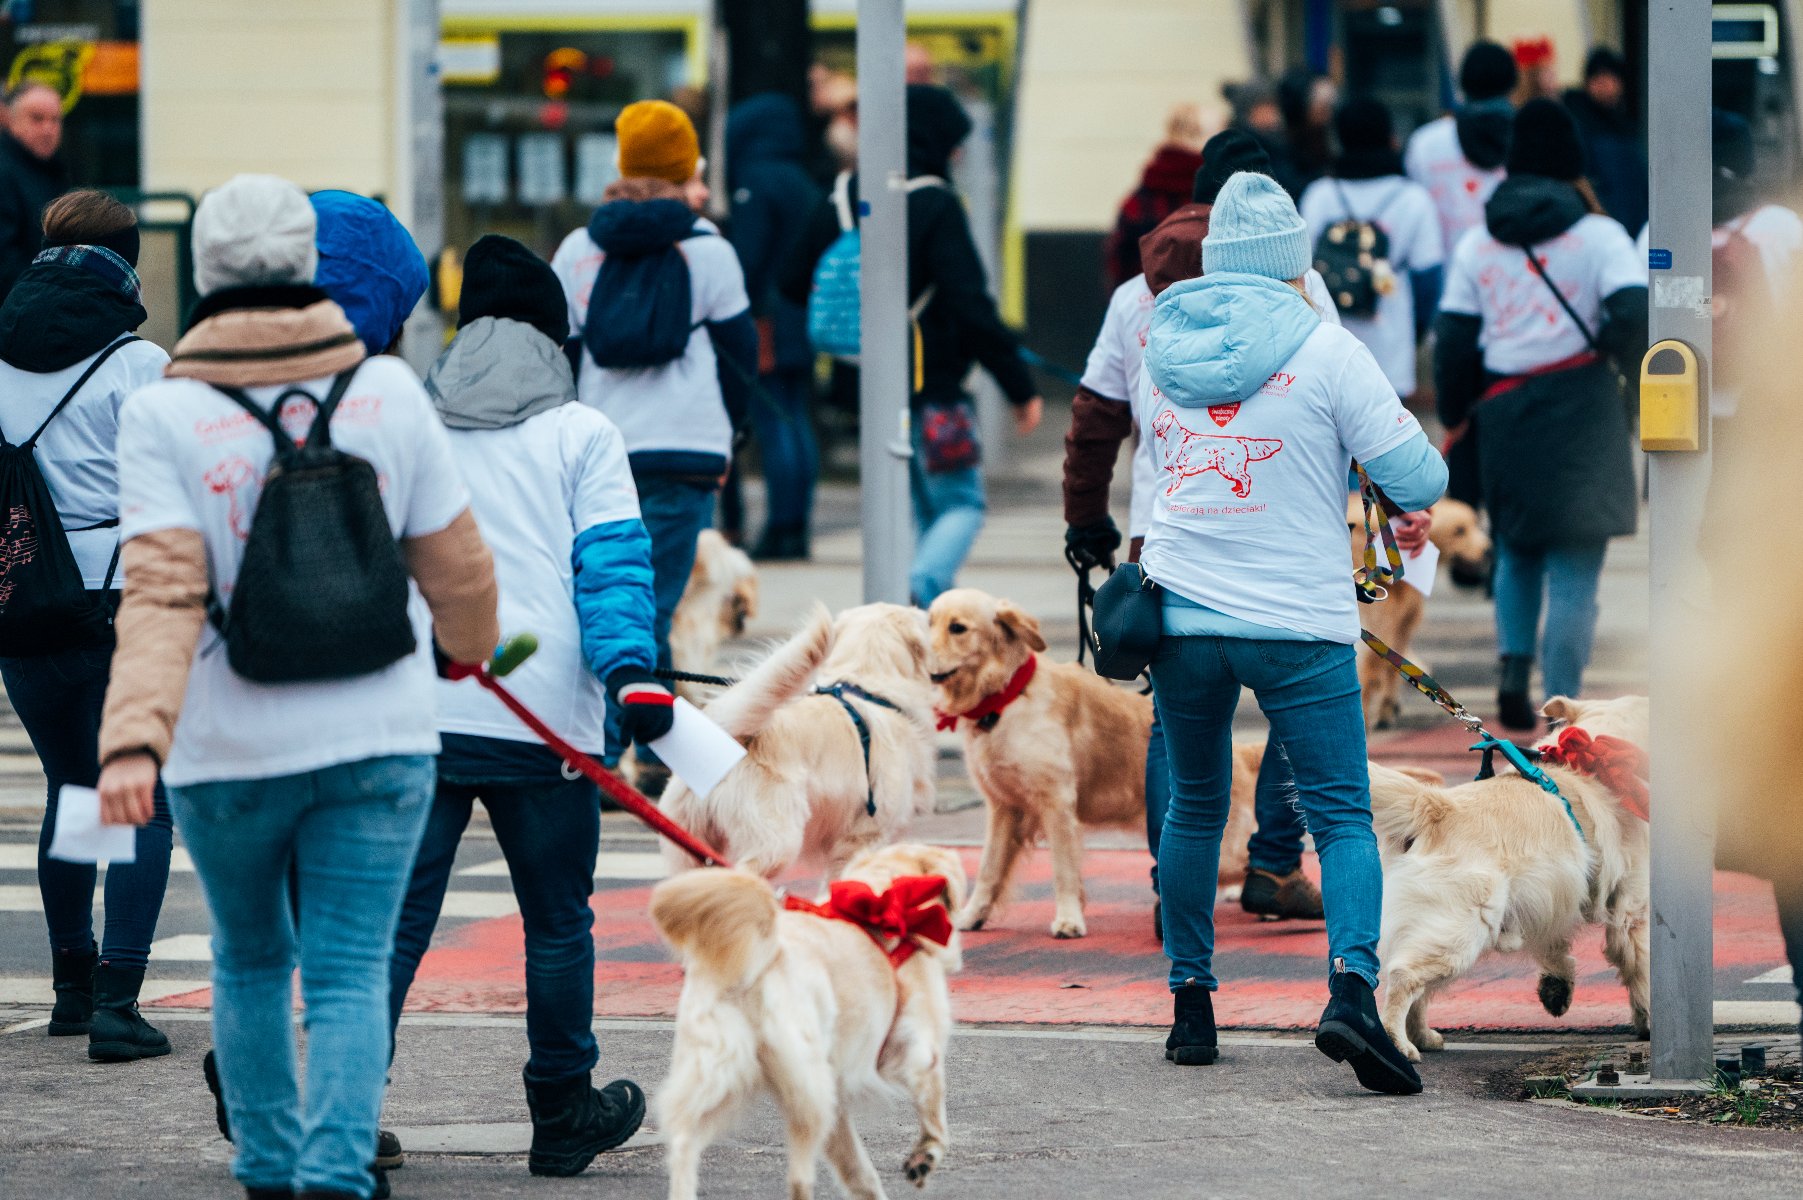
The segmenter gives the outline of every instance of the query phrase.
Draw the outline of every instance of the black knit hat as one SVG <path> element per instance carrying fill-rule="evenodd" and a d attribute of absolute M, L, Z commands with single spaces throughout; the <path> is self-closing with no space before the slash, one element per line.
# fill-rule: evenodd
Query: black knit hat
<path fill-rule="evenodd" d="M 1195 174 L 1192 191 L 1192 202 L 1213 205 L 1225 181 L 1235 173 L 1247 171 L 1270 175 L 1272 166 L 1268 152 L 1255 136 L 1243 129 L 1231 128 L 1215 135 L 1205 143 L 1202 151 L 1203 163 Z"/>
<path fill-rule="evenodd" d="M 492 233 L 479 239 L 465 255 L 459 305 L 459 328 L 483 316 L 518 320 L 531 325 L 561 344 L 569 337 L 568 308 L 562 286 L 550 266 L 519 241 Z"/>
<path fill-rule="evenodd" d="M 1532 100 L 1517 112 L 1506 167 L 1508 174 L 1539 176 L 1565 182 L 1575 182 L 1585 174 L 1585 154 L 1579 132 L 1572 118 L 1564 107 L 1551 99 Z"/>
<path fill-rule="evenodd" d="M 1597 76 L 1606 74 L 1613 75 L 1625 82 L 1627 78 L 1627 62 L 1620 53 L 1608 46 L 1598 46 L 1591 50 L 1585 61 L 1584 78 L 1587 81 Z"/>
<path fill-rule="evenodd" d="M 1459 87 L 1467 100 L 1478 101 L 1505 96 L 1513 91 L 1519 81 L 1519 70 L 1514 57 L 1508 49 L 1493 41 L 1478 41 L 1466 51 L 1459 73 Z"/>
<path fill-rule="evenodd" d="M 1344 152 L 1369 151 L 1388 151 L 1393 149 L 1394 127 L 1390 111 L 1382 102 L 1369 97 L 1354 97 L 1343 103 L 1335 114 L 1335 133 Z"/>

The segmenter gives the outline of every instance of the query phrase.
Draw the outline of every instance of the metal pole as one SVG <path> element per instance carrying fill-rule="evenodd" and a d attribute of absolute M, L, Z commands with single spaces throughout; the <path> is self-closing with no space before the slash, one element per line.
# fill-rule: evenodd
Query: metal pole
<path fill-rule="evenodd" d="M 905 26 L 902 0 L 859 0 L 856 31 L 859 120 L 858 174 L 860 198 L 860 344 L 861 483 L 864 601 L 908 602 L 913 543 L 908 476 L 910 351 L 908 308 L 904 82 Z"/>
<path fill-rule="evenodd" d="M 1651 596 L 1652 794 L 1650 880 L 1652 1078 L 1671 1081 L 1707 1079 L 1713 1071 L 1713 871 L 1715 820 L 1709 781 L 1693 761 L 1694 721 L 1679 647 L 1700 621 L 1696 538 L 1710 478 L 1706 413 L 1702 451 L 1651 454 Z M 1650 246 L 1670 252 L 1670 268 L 1651 271 L 1651 340 L 1674 338 L 1689 343 L 1705 366 L 1710 362 L 1711 210 L 1711 7 L 1691 0 L 1652 0 L 1648 28 L 1650 203 Z"/>

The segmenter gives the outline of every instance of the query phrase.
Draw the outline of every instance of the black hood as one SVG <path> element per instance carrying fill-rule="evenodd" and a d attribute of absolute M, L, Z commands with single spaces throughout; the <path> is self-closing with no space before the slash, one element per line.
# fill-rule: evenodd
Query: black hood
<path fill-rule="evenodd" d="M 588 227 L 589 236 L 604 253 L 632 257 L 643 256 L 666 248 L 684 239 L 693 230 L 696 218 L 687 205 L 679 200 L 661 198 L 641 201 L 620 199 L 604 203 L 595 210 Z"/>
<path fill-rule="evenodd" d="M 1504 244 L 1523 247 L 1537 245 L 1563 233 L 1589 212 L 1583 199 L 1571 184 L 1539 176 L 1511 175 L 1500 183 L 1485 207 L 1486 226 L 1491 235 Z"/>
<path fill-rule="evenodd" d="M 951 156 L 971 132 L 972 122 L 957 99 L 948 89 L 934 85 L 915 84 L 906 87 L 907 148 L 907 174 L 911 177 L 927 175 L 949 178 Z"/>
<path fill-rule="evenodd" d="M 50 262 L 32 264 L 20 277 L 0 308 L 0 359 L 21 370 L 39 374 L 62 370 L 96 353 L 124 333 L 137 329 L 147 318 L 146 310 L 110 283 L 76 266 Z"/>
<path fill-rule="evenodd" d="M 1506 97 L 1463 104 L 1455 111 L 1455 129 L 1461 151 L 1467 160 L 1480 169 L 1491 170 L 1503 165 L 1507 157 L 1514 121 L 1514 107 Z"/>
<path fill-rule="evenodd" d="M 801 107 L 793 97 L 780 93 L 761 93 L 741 101 L 733 106 L 728 115 L 726 130 L 726 142 L 729 183 L 734 181 L 745 167 L 767 161 L 803 162 L 805 156 L 806 136 Z"/>

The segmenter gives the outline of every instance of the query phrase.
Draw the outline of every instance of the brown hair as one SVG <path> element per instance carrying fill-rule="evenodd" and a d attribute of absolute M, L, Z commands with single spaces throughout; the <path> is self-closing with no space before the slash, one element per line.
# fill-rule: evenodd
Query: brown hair
<path fill-rule="evenodd" d="M 66 193 L 53 200 L 44 210 L 42 224 L 46 244 L 93 244 L 119 231 L 135 225 L 138 220 L 133 209 L 104 192 L 90 189 L 81 189 Z"/>

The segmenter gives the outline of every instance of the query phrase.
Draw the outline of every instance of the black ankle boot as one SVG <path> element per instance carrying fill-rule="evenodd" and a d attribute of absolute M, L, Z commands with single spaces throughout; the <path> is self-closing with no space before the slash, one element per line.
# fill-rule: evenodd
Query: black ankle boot
<path fill-rule="evenodd" d="M 1393 1044 L 1378 1015 L 1371 985 L 1357 974 L 1346 971 L 1338 961 L 1330 982 L 1330 1000 L 1324 1011 L 1314 1040 L 1318 1049 L 1337 1062 L 1350 1062 L 1362 1087 L 1375 1092 L 1399 1095 L 1419 1094 L 1423 1086 L 1413 1066 Z"/>
<path fill-rule="evenodd" d="M 544 1176 L 573 1176 L 583 1171 L 598 1154 L 622 1146 L 639 1128 L 646 1112 L 645 1093 L 633 1082 L 619 1079 L 598 1090 L 592 1087 L 589 1072 L 564 1080 L 542 1084 L 526 1077 L 525 1086 L 533 1127 L 529 1164 L 530 1174 Z"/>
<path fill-rule="evenodd" d="M 1503 655 L 1500 660 L 1500 679 L 1498 696 L 1499 718 L 1503 727 L 1514 730 L 1537 730 L 1540 723 L 1540 715 L 1532 702 L 1530 694 L 1534 657 L 1523 655 Z"/>
<path fill-rule="evenodd" d="M 122 1062 L 170 1054 L 170 1045 L 166 1037 L 141 1017 L 138 1007 L 138 998 L 145 973 L 144 968 L 122 968 L 102 961 L 97 965 L 94 975 L 94 1012 L 89 1031 L 89 1057 L 98 1062 Z"/>
<path fill-rule="evenodd" d="M 1217 1034 L 1212 1005 L 1212 992 L 1204 986 L 1191 985 L 1178 988 L 1174 993 L 1174 1022 L 1166 1044 L 1166 1059 L 1181 1065 L 1212 1065 L 1218 1057 Z"/>
<path fill-rule="evenodd" d="M 216 1050 L 208 1049 L 203 1057 L 202 1066 L 206 1086 L 214 1101 L 216 1125 L 222 1138 L 229 1143 L 233 1141 L 228 1112 L 223 1097 L 222 1085 L 217 1066 Z"/>
<path fill-rule="evenodd" d="M 53 951 L 53 983 L 55 1002 L 49 1021 L 48 1034 L 53 1037 L 87 1035 L 94 1008 L 93 977 L 98 958 L 96 949 L 91 947 L 84 951 Z"/>

